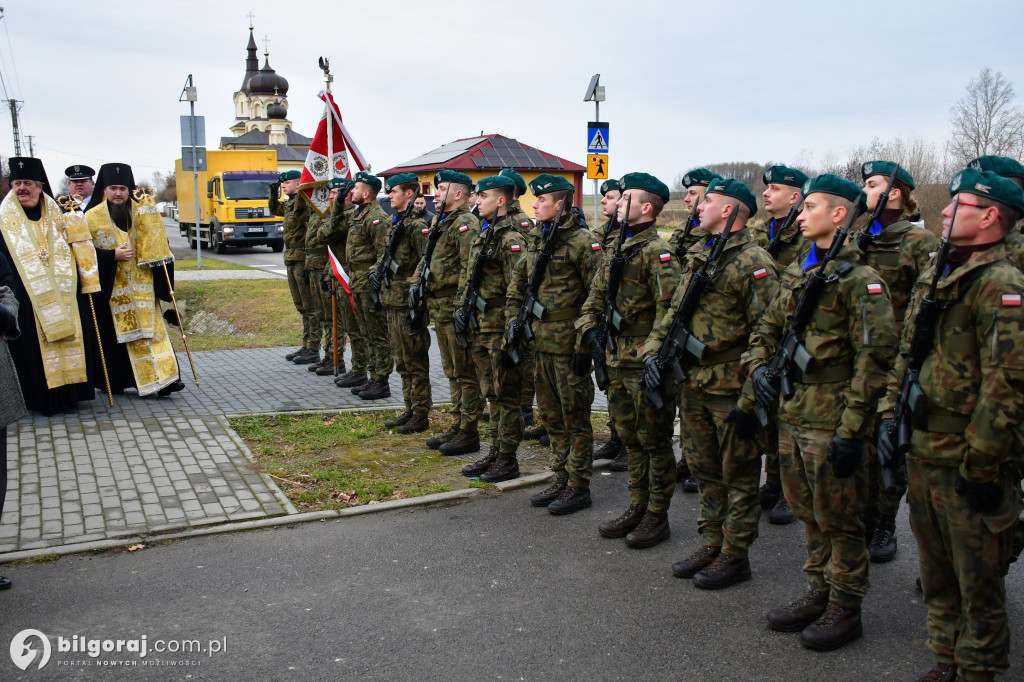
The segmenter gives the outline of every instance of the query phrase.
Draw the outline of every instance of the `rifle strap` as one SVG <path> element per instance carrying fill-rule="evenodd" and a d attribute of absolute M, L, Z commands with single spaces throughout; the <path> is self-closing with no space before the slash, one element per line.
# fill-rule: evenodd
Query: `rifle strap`
<path fill-rule="evenodd" d="M 571 308 L 561 311 L 553 312 L 548 309 L 545 309 L 544 317 L 540 322 L 557 322 L 574 319 L 580 316 L 581 310 L 580 308 Z"/>
<path fill-rule="evenodd" d="M 853 377 L 854 373 L 852 365 L 836 365 L 822 368 L 806 374 L 796 367 L 793 370 L 793 381 L 797 383 L 810 384 L 817 384 L 836 383 L 848 380 Z"/>
<path fill-rule="evenodd" d="M 747 343 L 745 342 L 739 345 L 712 353 L 708 353 L 698 365 L 704 366 L 722 364 L 739 360 L 746 351 L 748 347 Z"/>

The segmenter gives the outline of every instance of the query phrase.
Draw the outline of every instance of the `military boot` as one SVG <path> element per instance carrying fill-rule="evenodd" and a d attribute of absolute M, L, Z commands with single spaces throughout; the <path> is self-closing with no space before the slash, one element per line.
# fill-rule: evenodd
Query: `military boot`
<path fill-rule="evenodd" d="M 897 541 L 895 533 L 895 516 L 881 515 L 868 546 L 871 562 L 878 563 L 887 563 L 893 559 L 897 549 Z"/>
<path fill-rule="evenodd" d="M 647 505 L 631 504 L 624 513 L 617 518 L 609 521 L 602 522 L 598 527 L 599 533 L 602 537 L 609 538 L 620 538 L 624 537 L 637 527 L 645 516 L 647 509 Z"/>
<path fill-rule="evenodd" d="M 592 497 L 589 489 L 583 489 L 573 486 L 567 486 L 558 497 L 558 498 L 548 505 L 548 512 L 554 515 L 567 515 L 592 506 Z"/>
<path fill-rule="evenodd" d="M 608 467 L 610 471 L 619 472 L 623 472 L 628 471 L 628 456 L 626 448 L 624 445 L 620 445 L 620 448 L 616 456 L 611 461 Z"/>
<path fill-rule="evenodd" d="M 483 473 L 489 469 L 491 465 L 498 457 L 498 446 L 491 444 L 488 454 L 469 465 L 465 465 L 461 471 L 464 476 L 469 477 L 473 477 Z"/>
<path fill-rule="evenodd" d="M 323 367 L 329 367 L 333 370 L 333 365 L 329 357 L 325 356 L 322 359 L 315 363 L 311 364 L 307 367 L 307 371 L 311 372 L 315 372 Z"/>
<path fill-rule="evenodd" d="M 805 647 L 816 650 L 829 651 L 837 649 L 861 636 L 862 630 L 861 613 L 860 609 L 846 609 L 830 602 L 827 610 L 815 621 L 802 630 L 801 642 Z"/>
<path fill-rule="evenodd" d="M 525 429 L 523 433 L 523 440 L 539 440 L 548 433 L 543 423 L 532 428 Z"/>
<path fill-rule="evenodd" d="M 731 556 L 723 552 L 708 566 L 696 573 L 693 578 L 694 584 L 698 587 L 711 590 L 724 588 L 751 578 L 749 559 Z"/>
<path fill-rule="evenodd" d="M 423 432 L 429 427 L 429 421 L 426 415 L 413 414 L 411 418 L 403 425 L 399 429 L 399 434 L 411 434 Z"/>
<path fill-rule="evenodd" d="M 531 406 L 522 406 L 521 411 L 523 422 L 523 426 L 528 427 L 533 426 L 535 422 L 534 411 Z"/>
<path fill-rule="evenodd" d="M 599 449 L 594 450 L 593 455 L 593 460 L 604 459 L 611 459 L 613 460 L 619 455 L 620 451 L 624 449 L 621 441 L 615 436 Z"/>
<path fill-rule="evenodd" d="M 411 410 L 407 410 L 393 418 L 389 419 L 384 422 L 384 426 L 387 428 L 392 428 L 399 427 L 407 423 L 413 417 Z"/>
<path fill-rule="evenodd" d="M 339 376 L 335 383 L 342 388 L 350 388 L 364 385 L 368 380 L 366 373 L 359 373 L 353 370 L 343 375 Z"/>
<path fill-rule="evenodd" d="M 329 360 L 325 358 L 325 361 L 321 363 L 321 366 L 314 372 L 319 376 L 328 376 L 334 374 L 333 358 Z M 339 362 L 338 366 L 339 376 L 344 372 L 345 374 L 346 366 L 343 360 L 339 358 Z"/>
<path fill-rule="evenodd" d="M 879 522 L 879 515 L 874 512 L 865 512 L 860 515 L 865 528 L 865 544 L 869 544 L 873 537 Z"/>
<path fill-rule="evenodd" d="M 952 664 L 941 663 L 937 663 L 926 675 L 918 679 L 916 682 L 953 682 L 958 679 L 957 675 L 956 666 Z"/>
<path fill-rule="evenodd" d="M 558 498 L 561 493 L 567 488 L 568 482 L 568 478 L 556 478 L 549 487 L 531 496 L 530 499 L 531 505 L 535 507 L 546 507 Z"/>
<path fill-rule="evenodd" d="M 446 431 L 439 436 L 428 438 L 425 445 L 430 449 L 437 450 L 444 444 L 450 442 L 460 430 L 459 420 L 455 420 Z"/>
<path fill-rule="evenodd" d="M 289 353 L 284 356 L 287 361 L 291 361 L 297 356 L 301 353 L 306 350 L 305 347 L 301 347 Z"/>
<path fill-rule="evenodd" d="M 376 382 L 371 386 L 367 387 L 357 395 L 363 400 L 377 400 L 391 397 L 391 392 L 389 384 L 385 381 Z"/>
<path fill-rule="evenodd" d="M 713 563 L 721 554 L 721 547 L 717 546 L 703 545 L 691 555 L 679 562 L 673 564 L 672 569 L 673 574 L 677 577 L 686 579 L 693 578 L 697 573 Z"/>
<path fill-rule="evenodd" d="M 371 387 L 376 385 L 376 382 L 368 378 L 361 384 L 351 386 L 351 393 L 357 396 L 363 391 Z"/>
<path fill-rule="evenodd" d="M 453 456 L 480 451 L 480 441 L 478 432 L 475 430 L 460 429 L 456 435 L 450 440 L 440 445 L 439 450 L 442 455 L 447 456 Z M 480 471 L 470 474 L 465 474 L 465 469 L 463 470 L 465 475 L 474 476 L 487 470 L 487 467 L 483 467 Z M 495 449 L 493 445 L 491 450 Z"/>
<path fill-rule="evenodd" d="M 682 456 L 677 464 L 676 479 L 681 485 L 683 492 L 690 493 L 694 493 L 699 491 L 699 486 L 696 478 L 693 476 L 684 455 Z"/>
<path fill-rule="evenodd" d="M 828 609 L 829 592 L 825 590 L 810 590 L 784 607 L 775 607 L 768 612 L 767 617 L 770 627 L 774 630 L 784 632 L 792 632 L 801 631 L 820 617 Z"/>
<path fill-rule="evenodd" d="M 541 445 L 545 447 L 550 447 L 551 444 L 550 439 L 550 435 L 546 432 L 537 440 Z"/>
<path fill-rule="evenodd" d="M 769 523 L 775 525 L 787 525 L 797 521 L 785 496 L 780 494 L 776 503 L 772 508 L 768 516 Z"/>
<path fill-rule="evenodd" d="M 654 546 L 670 537 L 670 529 L 666 512 L 655 513 L 648 510 L 638 526 L 625 537 L 625 542 L 627 546 L 635 548 L 648 548 Z"/>
<path fill-rule="evenodd" d="M 485 472 L 478 477 L 480 481 L 491 483 L 501 482 L 518 478 L 520 474 L 516 453 L 500 453 L 498 457 Z"/>
<path fill-rule="evenodd" d="M 311 349 L 305 349 L 291 360 L 294 364 L 303 365 L 314 363 L 319 363 L 321 358 L 320 357 L 319 351 Z"/>
<path fill-rule="evenodd" d="M 759 499 L 762 510 L 766 511 L 775 507 L 781 496 L 781 483 L 779 479 L 770 475 L 766 480 L 765 484 L 760 487 L 759 492 Z"/>

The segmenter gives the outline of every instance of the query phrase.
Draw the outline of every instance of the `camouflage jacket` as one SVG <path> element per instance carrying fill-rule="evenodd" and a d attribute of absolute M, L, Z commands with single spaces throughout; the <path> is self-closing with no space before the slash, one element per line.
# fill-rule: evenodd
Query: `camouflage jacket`
<path fill-rule="evenodd" d="M 487 304 L 483 312 L 475 309 L 480 333 L 500 333 L 505 331 L 505 315 L 506 297 L 514 268 L 520 259 L 526 256 L 525 240 L 517 230 L 513 217 L 508 214 L 499 218 L 493 227 L 485 220 L 481 229 L 473 238 L 468 256 L 460 275 L 457 301 L 459 306 L 464 301 L 476 256 L 483 248 L 490 230 L 494 231 L 484 257 L 484 263 L 477 291 Z"/>
<path fill-rule="evenodd" d="M 451 297 L 458 293 L 461 272 L 465 263 L 469 260 L 470 246 L 474 237 L 480 233 L 479 221 L 465 204 L 440 217 L 434 216 L 432 226 L 441 220 L 441 232 L 431 257 L 429 278 L 427 282 L 428 298 Z M 446 316 L 440 319 L 447 321 L 451 320 L 454 310 L 441 311 Z M 414 279 L 419 277 L 423 259 L 416 268 Z M 432 311 L 432 318 L 436 318 Z"/>
<path fill-rule="evenodd" d="M 915 281 L 928 266 L 939 245 L 938 239 L 930 232 L 911 223 L 905 213 L 898 221 L 887 227 L 873 239 L 862 259 L 881 276 L 889 288 L 898 335 L 902 331 L 906 309 Z"/>
<path fill-rule="evenodd" d="M 682 261 L 681 255 L 690 249 L 699 242 L 703 242 L 709 235 L 697 225 L 684 237 L 686 230 L 686 226 L 689 220 L 688 215 L 683 224 L 674 230 L 668 240 L 668 244 L 673 254 Z"/>
<path fill-rule="evenodd" d="M 346 248 L 348 233 L 356 207 L 351 203 L 341 206 L 335 205 L 332 210 L 327 220 L 320 223 L 316 234 L 315 242 L 322 244 L 330 249 L 342 265 L 347 266 L 348 262 L 346 252 Z"/>
<path fill-rule="evenodd" d="M 322 270 L 326 268 L 328 259 L 326 246 L 319 238 L 320 227 L 329 225 L 330 219 L 330 212 L 321 217 L 315 210 L 309 210 L 306 233 L 304 241 L 305 245 L 305 267 L 310 270 Z"/>
<path fill-rule="evenodd" d="M 652 223 L 644 229 L 627 237 L 621 249 L 626 260 L 615 302 L 618 311 L 624 318 L 624 329 L 616 338 L 619 351 L 615 354 L 608 354 L 607 360 L 608 366 L 642 367 L 641 350 L 656 321 L 664 317 L 680 275 L 680 268 L 668 245 L 658 234 L 656 224 Z M 597 326 L 604 309 L 609 270 L 613 259 L 613 253 L 610 249 L 604 256 L 591 284 L 589 293 L 575 328 L 582 334 Z M 609 240 L 618 231 L 608 234 Z"/>
<path fill-rule="evenodd" d="M 600 243 L 590 231 L 582 229 L 577 216 L 571 213 L 564 221 L 555 234 L 552 255 L 546 267 L 538 291 L 537 300 L 544 309 L 544 320 L 533 319 L 534 347 L 538 352 L 566 355 L 580 348 L 575 325 L 595 272 L 600 263 L 602 251 Z M 519 312 L 539 253 L 543 247 L 544 231 L 539 224 L 526 235 L 527 255 L 516 264 L 507 296 L 506 313 L 507 322 L 515 319 Z"/>
<path fill-rule="evenodd" d="M 364 293 L 369 291 L 368 276 L 381 252 L 386 246 L 389 224 L 388 216 L 374 199 L 355 209 L 351 215 L 346 246 L 346 255 L 348 262 L 352 290 Z"/>
<path fill-rule="evenodd" d="M 533 220 L 522 210 L 519 199 L 515 199 L 509 206 L 508 213 L 512 218 L 518 231 L 525 236 L 534 226 Z"/>
<path fill-rule="evenodd" d="M 947 306 L 937 321 L 932 350 L 925 359 L 920 374 L 920 386 L 927 397 L 929 420 L 944 417 L 965 422 L 952 433 L 913 431 L 911 453 L 926 464 L 951 467 L 961 466 L 966 478 L 978 482 L 995 480 L 1001 463 L 1008 462 L 1020 449 L 1019 432 L 1024 416 L 1024 308 L 1021 304 L 1024 293 L 1024 275 L 1005 259 L 1004 245 L 998 244 L 973 256 L 937 283 L 936 298 Z M 886 396 L 879 406 L 879 414 L 892 414 L 905 369 L 914 324 L 908 324 L 902 336 L 899 355 L 889 376 Z M 925 269 L 915 284 L 908 319 L 912 319 L 923 295 L 930 288 L 934 266 Z"/>
<path fill-rule="evenodd" d="M 717 395 L 744 395 L 740 407 L 750 414 L 754 410 L 753 394 L 740 358 L 748 346 L 749 336 L 779 292 L 778 272 L 774 261 L 755 241 L 749 229 L 745 228 L 731 234 L 717 266 L 715 275 L 702 294 L 699 305 L 690 322 L 690 332 L 707 346 L 705 358 L 698 366 L 685 366 L 687 373 L 687 385 L 694 390 Z M 704 266 L 710 253 L 711 237 L 688 253 L 687 262 L 682 265 L 682 278 L 673 295 L 670 308 L 655 326 L 642 352 L 643 360 L 655 356 L 661 348 L 693 274 Z"/>
<path fill-rule="evenodd" d="M 877 402 L 884 388 L 897 340 L 891 304 L 887 288 L 879 275 L 863 263 L 857 244 L 846 244 L 824 271 L 829 279 L 801 342 L 816 360 L 817 368 L 809 377 L 793 376 L 794 393 L 790 399 L 782 399 L 778 414 L 781 419 L 800 427 L 835 431 L 843 438 L 869 438 L 873 430 Z M 774 300 L 751 337 L 751 348 L 742 356 L 749 373 L 762 364 L 769 363 L 787 329 L 789 320 L 803 291 L 808 277 L 801 260 L 795 260 L 782 274 L 780 295 Z"/>
<path fill-rule="evenodd" d="M 429 229 L 423 217 L 424 210 L 413 207 L 405 221 L 405 229 L 395 248 L 393 260 L 398 267 L 398 271 L 392 274 L 389 286 L 381 288 L 380 301 L 383 306 L 389 308 L 406 308 L 408 304 L 408 292 L 411 285 L 415 283 L 415 273 L 421 260 L 426 243 L 426 237 Z M 399 223 L 399 214 L 396 213 L 390 221 L 384 247 L 379 250 L 379 257 L 372 269 L 377 269 L 386 252 L 386 246 Z"/>
<path fill-rule="evenodd" d="M 794 222 L 787 231 L 778 241 L 779 247 L 778 257 L 774 259 L 781 269 L 788 268 L 790 264 L 810 248 L 810 242 L 803 237 L 798 225 Z M 771 218 L 766 221 L 759 221 L 753 225 L 754 239 L 762 248 L 766 248 L 771 239 L 775 229 L 781 226 L 784 219 Z"/>
<path fill-rule="evenodd" d="M 304 247 L 308 215 L 311 211 L 308 204 L 297 193 L 284 203 L 276 196 L 271 196 L 268 203 L 271 213 L 283 217 L 283 239 L 285 244 L 284 263 L 305 263 Z"/>
<path fill-rule="evenodd" d="M 1005 238 L 1006 259 L 1019 270 L 1024 271 L 1024 233 L 1015 227 Z"/>

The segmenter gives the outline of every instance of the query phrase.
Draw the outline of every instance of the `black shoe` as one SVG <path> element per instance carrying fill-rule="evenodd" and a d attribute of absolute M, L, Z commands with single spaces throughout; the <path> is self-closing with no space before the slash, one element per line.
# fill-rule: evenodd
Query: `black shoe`
<path fill-rule="evenodd" d="M 317 362 L 313 364 L 311 364 L 307 367 L 307 371 L 311 372 L 315 372 L 321 368 L 328 360 L 326 357 L 321 359 Z M 329 365 L 332 367 L 333 369 L 333 365 Z"/>
<path fill-rule="evenodd" d="M 334 379 L 336 384 L 336 385 L 343 388 L 350 388 L 359 385 L 365 384 L 368 380 L 367 375 L 364 373 L 356 372 L 354 369 Z"/>
<path fill-rule="evenodd" d="M 12 588 L 12 581 L 9 579 L 4 577 L 0 577 L 0 590 L 6 590 Z"/>
<path fill-rule="evenodd" d="M 819 618 L 827 610 L 829 601 L 829 592 L 825 590 L 810 590 L 783 607 L 775 607 L 768 612 L 767 617 L 770 627 L 774 630 L 784 632 L 794 632 L 801 631 Z"/>
<path fill-rule="evenodd" d="M 461 471 L 462 475 L 468 477 L 474 477 L 486 472 L 498 457 L 498 446 L 492 445 L 489 450 L 488 454 L 469 465 L 465 465 Z"/>
<path fill-rule="evenodd" d="M 479 480 L 484 482 L 493 483 L 501 482 L 518 478 L 520 474 L 517 458 L 515 453 L 508 454 L 500 454 L 487 470 L 479 476 Z"/>
<path fill-rule="evenodd" d="M 480 451 L 480 440 L 477 430 L 469 431 L 461 429 L 450 440 L 442 444 L 438 449 L 441 454 L 445 456 L 454 456 Z M 464 467 L 463 474 L 469 476 L 473 476 L 484 472 L 489 467 L 485 466 L 477 472 L 472 474 L 466 474 Z"/>
<path fill-rule="evenodd" d="M 567 515 L 583 509 L 591 507 L 592 503 L 590 489 L 582 490 L 574 486 L 567 486 L 563 492 L 556 499 L 548 505 L 548 512 L 554 515 Z"/>
<path fill-rule="evenodd" d="M 460 429 L 458 420 L 456 421 L 440 436 L 428 438 L 425 445 L 430 449 L 437 450 L 444 444 L 450 442 L 458 433 Z"/>
<path fill-rule="evenodd" d="M 693 578 L 694 584 L 698 587 L 711 590 L 724 588 L 751 578 L 749 559 L 735 557 L 722 553 L 711 564 L 695 574 Z"/>
<path fill-rule="evenodd" d="M 304 365 L 312 363 L 319 363 L 321 359 L 319 352 L 311 349 L 305 349 L 305 350 L 293 358 L 292 363 L 300 365 Z"/>
<path fill-rule="evenodd" d="M 384 426 L 387 428 L 394 428 L 399 427 L 407 423 L 413 416 L 411 410 L 407 410 L 395 417 L 384 422 Z"/>
<path fill-rule="evenodd" d="M 699 484 L 696 478 L 692 476 L 685 478 L 680 482 L 681 489 L 687 493 L 695 493 L 699 492 Z"/>
<path fill-rule="evenodd" d="M 897 539 L 895 535 L 895 519 L 890 517 L 882 517 L 879 522 L 868 546 L 871 562 L 876 563 L 887 563 L 893 559 L 897 550 Z"/>
<path fill-rule="evenodd" d="M 426 415 L 416 415 L 414 414 L 408 421 L 399 428 L 399 433 L 405 435 L 423 432 L 429 428 L 429 421 Z"/>
<path fill-rule="evenodd" d="M 329 361 L 325 360 L 314 372 L 319 376 L 328 376 L 334 374 L 333 360 Z M 340 376 L 346 372 L 345 363 L 339 359 L 338 371 Z"/>
<path fill-rule="evenodd" d="M 568 479 L 560 479 L 556 478 L 549 487 L 531 496 L 530 499 L 531 505 L 535 507 L 546 507 L 557 499 L 567 487 L 568 483 Z"/>
<path fill-rule="evenodd" d="M 287 361 L 291 361 L 297 356 L 301 353 L 306 350 L 305 347 L 301 347 L 289 353 L 284 356 Z"/>
<path fill-rule="evenodd" d="M 480 417 L 480 420 L 486 423 L 490 421 L 490 412 L 488 411 L 483 411 Z"/>
<path fill-rule="evenodd" d="M 524 427 L 528 427 L 533 426 L 535 422 L 534 413 L 533 409 L 528 407 L 522 407 L 521 410 L 523 422 Z"/>
<path fill-rule="evenodd" d="M 631 504 L 620 516 L 615 519 L 603 522 L 598 527 L 599 534 L 603 537 L 608 538 L 621 538 L 626 536 L 638 526 L 646 515 L 647 505 Z"/>
<path fill-rule="evenodd" d="M 542 446 L 549 447 L 551 443 L 549 434 L 546 433 L 540 437 L 538 441 Z"/>
<path fill-rule="evenodd" d="M 608 467 L 610 471 L 617 472 L 623 472 L 628 471 L 628 458 L 625 446 L 622 445 L 616 457 L 612 459 Z"/>
<path fill-rule="evenodd" d="M 623 448 L 621 441 L 617 439 L 612 439 L 600 448 L 593 452 L 593 460 L 604 459 L 613 459 L 619 455 L 619 453 Z"/>
<path fill-rule="evenodd" d="M 385 381 L 380 382 L 375 382 L 372 386 L 368 386 L 357 395 L 361 400 L 377 400 L 391 397 L 391 392 L 389 384 Z"/>
<path fill-rule="evenodd" d="M 667 512 L 655 513 L 648 510 L 638 526 L 625 536 L 625 544 L 632 548 L 648 548 L 654 546 L 670 537 L 670 530 Z"/>
<path fill-rule="evenodd" d="M 762 510 L 767 511 L 776 506 L 781 495 L 781 482 L 778 480 L 768 479 L 765 484 L 759 488 L 759 500 Z"/>
<path fill-rule="evenodd" d="M 713 563 L 721 554 L 721 546 L 713 546 L 703 545 L 687 558 L 672 565 L 672 573 L 677 577 L 686 579 L 694 577 L 697 573 Z"/>
<path fill-rule="evenodd" d="M 777 525 L 789 525 L 797 520 L 788 502 L 783 495 L 780 495 L 777 502 L 769 513 L 768 518 L 770 524 Z"/>
<path fill-rule="evenodd" d="M 169 396 L 171 393 L 183 390 L 185 386 L 183 382 L 178 380 L 173 383 L 161 389 L 157 392 L 157 396 L 161 398 Z"/>
<path fill-rule="evenodd" d="M 376 385 L 376 382 L 366 379 L 363 383 L 359 384 L 353 384 L 351 387 L 351 393 L 357 396 L 363 391 L 368 389 Z"/>
<path fill-rule="evenodd" d="M 802 630 L 801 643 L 808 648 L 824 651 L 832 651 L 860 637 L 862 633 L 861 609 L 846 609 L 830 602 L 826 611 L 815 621 Z"/>
<path fill-rule="evenodd" d="M 539 425 L 532 428 L 525 429 L 523 433 L 523 440 L 527 440 L 531 441 L 540 439 L 547 434 L 546 428 L 543 425 Z"/>

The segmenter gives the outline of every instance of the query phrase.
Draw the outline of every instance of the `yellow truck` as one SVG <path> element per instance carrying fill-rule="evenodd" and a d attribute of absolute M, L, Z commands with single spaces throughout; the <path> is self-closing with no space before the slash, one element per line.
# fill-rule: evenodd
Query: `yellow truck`
<path fill-rule="evenodd" d="M 245 246 L 268 245 L 275 252 L 281 252 L 284 247 L 281 218 L 272 214 L 268 209 L 269 186 L 277 181 L 277 155 L 275 150 L 207 150 L 206 155 L 206 168 L 198 173 L 199 203 L 199 220 L 195 215 L 194 180 L 192 170 L 184 171 L 181 158 L 175 162 L 180 236 L 188 238 L 190 247 L 195 249 L 197 236 L 204 248 L 212 247 L 215 253 L 224 254 L 228 246 Z"/>

